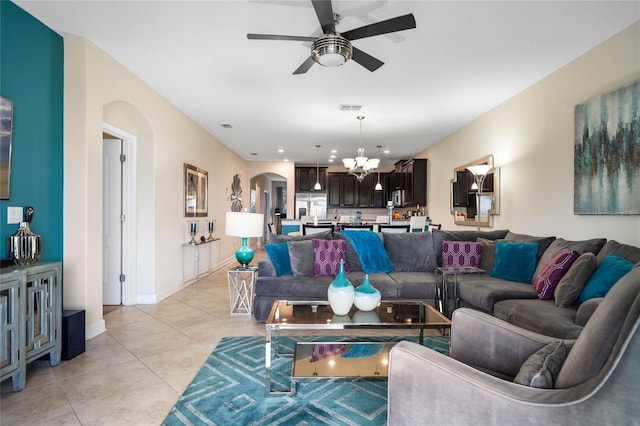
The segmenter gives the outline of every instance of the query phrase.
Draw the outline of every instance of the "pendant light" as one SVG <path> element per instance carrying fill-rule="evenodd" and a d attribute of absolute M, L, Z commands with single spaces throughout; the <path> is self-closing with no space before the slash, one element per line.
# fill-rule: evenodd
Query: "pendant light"
<path fill-rule="evenodd" d="M 378 176 L 377 183 L 375 186 L 374 190 L 377 191 L 382 191 L 382 186 L 380 182 L 380 172 L 378 168 L 377 173 L 378 171 Z M 380 153 L 381 145 L 377 145 L 378 154 L 378 158 L 380 158 Z"/>
<path fill-rule="evenodd" d="M 316 175 L 316 182 L 314 186 L 314 190 L 322 190 L 321 185 L 319 181 L 319 149 L 321 145 L 315 145 L 317 150 Z"/>

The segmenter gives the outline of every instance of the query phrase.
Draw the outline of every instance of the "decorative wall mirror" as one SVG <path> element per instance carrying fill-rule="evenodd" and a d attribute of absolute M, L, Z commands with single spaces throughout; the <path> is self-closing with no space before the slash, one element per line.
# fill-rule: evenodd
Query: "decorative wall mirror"
<path fill-rule="evenodd" d="M 481 188 L 477 188 L 477 181 L 474 174 L 468 168 L 469 166 L 486 165 L 493 165 L 493 154 L 458 167 L 454 169 L 454 176 L 451 182 L 450 203 L 451 211 L 456 225 L 486 227 L 492 227 L 492 215 L 499 214 L 500 203 L 499 198 L 500 190 L 499 167 L 491 167 L 487 173 Z"/>

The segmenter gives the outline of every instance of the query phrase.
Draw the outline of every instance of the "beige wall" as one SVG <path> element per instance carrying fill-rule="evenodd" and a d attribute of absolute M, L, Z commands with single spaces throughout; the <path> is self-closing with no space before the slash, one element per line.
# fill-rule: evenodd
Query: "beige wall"
<path fill-rule="evenodd" d="M 429 213 L 434 222 L 443 224 L 443 229 L 470 228 L 455 226 L 449 209 L 450 181 L 453 177 L 453 168 L 490 154 L 495 155 L 495 164 L 501 167 L 501 214 L 495 217 L 494 229 L 510 229 L 516 232 L 537 235 L 554 235 L 569 239 L 605 237 L 629 244 L 640 245 L 640 216 L 586 216 L 573 214 L 573 174 L 574 106 L 594 96 L 613 90 L 640 77 L 640 23 L 636 23 L 621 33 L 585 54 L 463 128 L 422 152 L 418 157 L 429 159 L 428 183 Z"/>
<path fill-rule="evenodd" d="M 230 207 L 226 191 L 236 173 L 247 176 L 246 162 L 219 142 L 143 82 L 90 42 L 69 35 L 65 39 L 65 81 L 64 262 L 64 308 L 81 307 L 86 309 L 87 338 L 105 331 L 102 316 L 102 126 L 106 122 L 137 137 L 137 198 L 136 235 L 137 239 L 136 276 L 137 299 L 131 303 L 149 303 L 158 301 L 182 288 L 182 244 L 187 241 L 187 220 L 183 214 L 183 163 L 190 163 L 209 172 L 209 218 L 217 219 L 218 229 L 215 234 L 222 237 L 221 258 L 233 258 L 235 239 L 224 236 L 224 214 Z M 202 227 L 208 218 L 200 218 Z"/>

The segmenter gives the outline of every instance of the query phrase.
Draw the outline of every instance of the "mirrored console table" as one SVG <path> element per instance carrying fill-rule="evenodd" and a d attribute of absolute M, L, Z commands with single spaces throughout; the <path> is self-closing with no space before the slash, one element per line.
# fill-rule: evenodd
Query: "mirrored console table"
<path fill-rule="evenodd" d="M 61 280 L 61 262 L 53 263 L 38 263 L 28 266 L 13 266 L 0 269 L 0 319 L 1 323 L 0 346 L 0 381 L 11 378 L 14 390 L 19 391 L 24 388 L 26 381 L 26 365 L 31 362 L 48 354 L 52 366 L 59 365 L 61 357 L 61 317 L 62 313 Z"/>

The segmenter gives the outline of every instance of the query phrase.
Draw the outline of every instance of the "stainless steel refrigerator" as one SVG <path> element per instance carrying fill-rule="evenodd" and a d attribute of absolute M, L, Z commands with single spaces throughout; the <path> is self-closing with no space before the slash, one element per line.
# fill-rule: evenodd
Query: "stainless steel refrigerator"
<path fill-rule="evenodd" d="M 296 193 L 295 198 L 295 219 L 299 219 L 303 216 L 313 216 L 317 215 L 319 220 L 325 220 L 327 216 L 327 195 L 323 193 Z"/>

